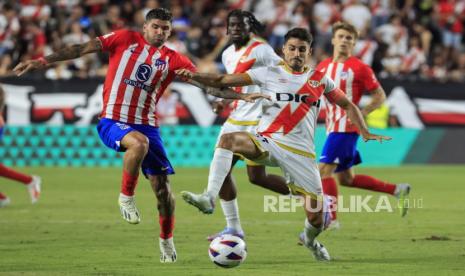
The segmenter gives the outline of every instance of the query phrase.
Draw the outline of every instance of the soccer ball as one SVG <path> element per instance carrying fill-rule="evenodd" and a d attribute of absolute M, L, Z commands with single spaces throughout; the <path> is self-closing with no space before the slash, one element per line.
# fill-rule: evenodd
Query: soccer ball
<path fill-rule="evenodd" d="M 230 268 L 235 267 L 241 264 L 245 259 L 247 255 L 246 245 L 244 241 L 240 238 L 236 236 L 228 234 L 226 234 L 218 237 L 213 240 L 210 245 L 208 251 L 210 259 L 217 265 L 224 268 Z"/>

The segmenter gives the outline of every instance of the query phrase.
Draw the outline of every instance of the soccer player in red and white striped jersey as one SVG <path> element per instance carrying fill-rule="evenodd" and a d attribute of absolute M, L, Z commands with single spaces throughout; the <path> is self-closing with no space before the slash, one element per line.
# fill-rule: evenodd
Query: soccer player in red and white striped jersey
<path fill-rule="evenodd" d="M 33 204 L 37 202 L 40 196 L 41 178 L 37 176 L 24 174 L 12 169 L 7 167 L 2 163 L 0 158 L 0 177 L 9 179 L 23 184 L 27 187 L 31 200 Z M 0 85 L 0 140 L 2 138 L 5 122 L 3 116 L 3 112 L 5 104 L 5 92 Z M 10 198 L 1 192 L 0 193 L 0 208 L 6 206 L 10 204 Z"/>
<path fill-rule="evenodd" d="M 355 174 L 353 166 L 361 163 L 361 157 L 356 148 L 356 144 L 359 137 L 359 130 L 348 117 L 345 111 L 333 103 L 326 101 L 326 126 L 328 135 L 320 159 L 320 172 L 322 179 L 324 194 L 332 196 L 334 201 L 333 209 L 337 208 L 337 197 L 338 193 L 336 181 L 333 176 L 334 172 L 340 184 L 344 186 L 361 188 L 391 194 L 403 199 L 409 192 L 410 188 L 409 184 L 394 184 L 379 180 L 373 177 L 366 175 Z M 333 32 L 332 43 L 334 47 L 333 56 L 321 62 L 316 69 L 321 71 L 334 80 L 335 84 L 339 87 L 354 104 L 358 105 L 363 94 L 367 92 L 371 95 L 371 102 L 360 111 L 365 116 L 380 106 L 385 99 L 385 93 L 370 67 L 351 54 L 353 50 L 358 34 L 354 26 L 345 22 L 338 22 L 333 25 Z M 334 227 L 339 227 L 336 218 L 336 210 L 332 212 Z M 401 208 L 402 215 L 406 214 L 407 208 Z"/>
<path fill-rule="evenodd" d="M 44 68 L 50 63 L 76 58 L 89 53 L 104 51 L 109 53 L 109 67 L 103 88 L 103 108 L 97 128 L 100 138 L 105 145 L 117 151 L 125 152 L 123 159 L 123 174 L 119 203 L 122 216 L 128 223 L 136 224 L 140 222 L 140 216 L 135 204 L 134 193 L 140 169 L 151 184 L 158 201 L 159 221 L 161 230 L 160 239 L 161 262 L 175 262 L 177 257 L 172 237 L 174 225 L 174 198 L 171 193 L 167 176 L 175 173 L 167 157 L 159 131 L 156 113 L 156 105 L 166 88 L 174 79 L 176 70 L 183 69 L 195 71 L 195 67 L 188 58 L 162 45 L 170 37 L 172 14 L 162 7 L 148 11 L 142 33 L 128 30 L 119 30 L 96 38 L 86 43 L 73 45 L 43 58 L 22 62 L 14 68 L 14 72 L 19 76 L 31 70 Z M 245 95 L 236 93 L 232 90 L 207 90 L 211 94 L 219 97 L 251 101 L 261 97 L 258 93 Z"/>

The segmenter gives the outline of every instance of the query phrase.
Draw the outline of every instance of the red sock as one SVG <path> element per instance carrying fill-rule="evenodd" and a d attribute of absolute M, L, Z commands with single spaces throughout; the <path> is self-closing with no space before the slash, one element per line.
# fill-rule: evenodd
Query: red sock
<path fill-rule="evenodd" d="M 138 174 L 134 176 L 130 175 L 127 171 L 123 170 L 123 176 L 122 180 L 121 193 L 127 196 L 132 196 L 134 195 L 134 191 L 136 187 L 138 178 Z"/>
<path fill-rule="evenodd" d="M 160 215 L 159 217 L 160 231 L 160 238 L 165 239 L 171 238 L 173 235 L 174 226 L 175 222 L 175 218 L 174 215 L 165 217 Z"/>
<path fill-rule="evenodd" d="M 328 196 L 331 196 L 331 204 L 330 206 L 333 211 L 331 212 L 332 218 L 334 221 L 337 217 L 337 213 L 336 208 L 337 210 L 337 205 L 338 189 L 336 181 L 333 177 L 322 178 L 323 193 Z"/>
<path fill-rule="evenodd" d="M 20 182 L 27 185 L 28 184 L 32 181 L 32 177 L 28 175 L 20 173 L 14 170 L 7 167 L 0 163 L 0 176 L 13 180 Z"/>
<path fill-rule="evenodd" d="M 8 197 L 6 195 L 0 192 L 0 200 L 6 199 Z"/>
<path fill-rule="evenodd" d="M 353 182 L 351 186 L 354 187 L 371 190 L 374 191 L 387 193 L 393 195 L 394 195 L 395 189 L 396 189 L 396 185 L 394 184 L 382 181 L 370 176 L 364 175 L 355 175 Z"/>

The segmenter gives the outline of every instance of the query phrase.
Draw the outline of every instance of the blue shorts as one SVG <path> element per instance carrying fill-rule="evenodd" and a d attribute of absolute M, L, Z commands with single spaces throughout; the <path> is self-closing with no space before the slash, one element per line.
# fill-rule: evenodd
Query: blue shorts
<path fill-rule="evenodd" d="M 361 163 L 362 162 L 361 157 L 356 147 L 357 141 L 360 136 L 356 133 L 338 133 L 334 132 L 329 134 L 324 145 L 320 158 L 320 163 L 331 164 L 338 164 L 338 165 L 335 171 L 337 173 L 351 168 L 351 167 Z"/>
<path fill-rule="evenodd" d="M 150 175 L 165 175 L 174 174 L 174 170 L 169 160 L 165 151 L 158 127 L 136 124 L 128 124 L 104 118 L 100 120 L 97 126 L 97 130 L 101 140 L 108 147 L 120 152 L 124 152 L 126 149 L 120 145 L 121 141 L 125 135 L 132 131 L 137 131 L 143 134 L 148 138 L 149 144 L 149 150 L 142 163 L 142 171 L 145 176 Z"/>
<path fill-rule="evenodd" d="M 0 127 L 0 140 L 2 137 L 4 128 L 2 127 Z"/>

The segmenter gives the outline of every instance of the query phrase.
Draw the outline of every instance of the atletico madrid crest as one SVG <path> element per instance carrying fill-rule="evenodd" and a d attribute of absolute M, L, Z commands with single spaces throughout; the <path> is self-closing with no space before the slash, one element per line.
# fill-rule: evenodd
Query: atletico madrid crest
<path fill-rule="evenodd" d="M 309 85 L 314 88 L 316 88 L 320 86 L 322 84 L 318 81 L 314 80 L 308 80 Z"/>

